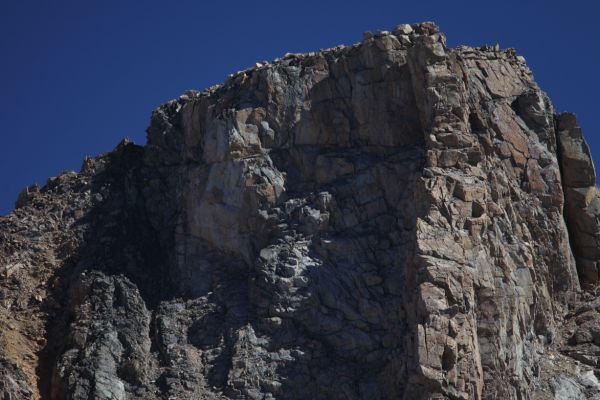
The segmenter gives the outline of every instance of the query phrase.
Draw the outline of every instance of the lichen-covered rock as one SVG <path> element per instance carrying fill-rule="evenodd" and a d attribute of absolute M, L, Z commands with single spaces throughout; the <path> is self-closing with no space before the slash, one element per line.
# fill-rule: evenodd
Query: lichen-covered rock
<path fill-rule="evenodd" d="M 0 392 L 5 398 L 68 399 L 528 399 L 599 398 L 600 308 L 592 295 L 599 282 L 600 199 L 590 153 L 572 113 L 556 115 L 547 96 L 538 88 L 523 59 L 511 49 L 447 47 L 444 35 L 430 22 L 365 35 L 361 43 L 307 54 L 292 54 L 233 75 L 223 84 L 200 93 L 191 91 L 154 111 L 145 147 L 123 141 L 113 152 L 85 160 L 80 173 L 65 173 L 40 188 L 32 186 L 19 195 L 16 211 L 0 219 Z"/>

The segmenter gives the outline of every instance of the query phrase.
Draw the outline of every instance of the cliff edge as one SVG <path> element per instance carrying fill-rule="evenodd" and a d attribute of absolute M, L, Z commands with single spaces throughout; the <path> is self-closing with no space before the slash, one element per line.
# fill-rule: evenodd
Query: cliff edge
<path fill-rule="evenodd" d="M 291 54 L 230 76 L 224 83 L 201 92 L 191 91 L 153 111 L 145 147 L 124 140 L 114 151 L 84 161 L 80 173 L 68 172 L 22 191 L 13 213 L 0 218 L 0 399 L 600 399 L 600 302 L 595 295 L 599 283 L 600 199 L 590 152 L 573 113 L 556 114 L 549 99 L 534 81 L 523 57 L 497 47 L 448 49 L 443 33 L 432 23 L 397 26 L 392 32 L 366 33 L 361 43 L 305 54 Z"/>

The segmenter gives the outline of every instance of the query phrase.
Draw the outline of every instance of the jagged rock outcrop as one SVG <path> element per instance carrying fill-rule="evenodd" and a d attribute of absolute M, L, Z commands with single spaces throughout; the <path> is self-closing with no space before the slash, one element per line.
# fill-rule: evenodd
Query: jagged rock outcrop
<path fill-rule="evenodd" d="M 538 88 L 524 60 L 511 49 L 447 47 L 444 35 L 430 22 L 364 36 L 362 43 L 306 54 L 293 54 L 230 76 L 224 84 L 201 92 L 189 92 L 154 111 L 145 147 L 124 140 L 113 152 L 85 160 L 81 171 L 51 178 L 44 187 L 29 187 L 19 196 L 16 210 L 0 220 L 0 394 L 9 399 L 444 399 L 599 399 L 600 305 L 594 297 L 599 278 L 600 202 L 590 153 L 573 114 L 556 115 L 547 96 Z"/>

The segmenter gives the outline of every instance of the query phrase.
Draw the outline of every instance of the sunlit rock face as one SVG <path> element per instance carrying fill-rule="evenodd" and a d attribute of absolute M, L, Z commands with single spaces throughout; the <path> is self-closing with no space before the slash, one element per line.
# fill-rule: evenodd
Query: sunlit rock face
<path fill-rule="evenodd" d="M 537 87 L 523 57 L 497 47 L 450 49 L 435 24 L 422 23 L 364 36 L 363 42 L 307 54 L 293 54 L 230 76 L 225 83 L 202 92 L 189 92 L 153 111 L 145 147 L 124 141 L 112 152 L 85 161 L 80 172 L 51 178 L 45 186 L 24 189 L 14 212 L 0 219 L 0 398 L 20 399 L 585 399 L 600 395 L 597 378 L 600 347 L 600 303 L 592 299 L 599 281 L 600 202 L 591 155 L 573 114 L 556 115 L 547 96 Z"/>

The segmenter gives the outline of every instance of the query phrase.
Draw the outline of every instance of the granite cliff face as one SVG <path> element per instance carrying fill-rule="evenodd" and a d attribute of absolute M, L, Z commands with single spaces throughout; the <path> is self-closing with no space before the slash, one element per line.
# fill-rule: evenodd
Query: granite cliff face
<path fill-rule="evenodd" d="M 44 187 L 29 186 L 18 198 L 15 212 L 0 218 L 0 399 L 600 399 L 600 300 L 594 295 L 599 282 L 600 201 L 591 155 L 573 114 L 556 114 L 520 55 L 494 47 L 448 49 L 444 35 L 430 22 L 364 36 L 362 43 L 305 54 L 291 54 L 231 76 L 224 84 L 201 92 L 190 92 L 154 111 L 145 147 L 123 141 L 113 152 L 85 160 L 79 173 L 70 172 L 50 179 Z"/>

